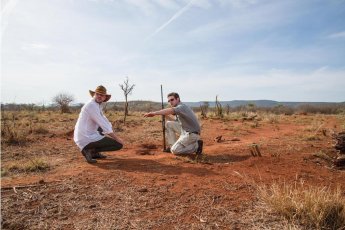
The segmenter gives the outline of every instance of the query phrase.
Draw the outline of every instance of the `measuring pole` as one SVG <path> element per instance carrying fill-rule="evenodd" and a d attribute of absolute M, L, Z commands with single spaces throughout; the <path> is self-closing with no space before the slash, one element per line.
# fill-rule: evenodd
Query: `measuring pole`
<path fill-rule="evenodd" d="M 165 117 L 166 116 L 162 115 L 162 122 L 163 138 L 163 149 L 165 152 L 166 148 L 166 144 L 165 133 Z M 162 109 L 164 109 L 163 96 L 163 89 L 161 84 L 161 105 Z"/>

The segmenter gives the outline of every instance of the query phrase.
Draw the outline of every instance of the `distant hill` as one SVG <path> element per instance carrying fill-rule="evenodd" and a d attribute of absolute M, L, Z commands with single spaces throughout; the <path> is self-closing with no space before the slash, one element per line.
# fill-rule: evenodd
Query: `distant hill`
<path fill-rule="evenodd" d="M 161 109 L 161 104 L 160 102 L 146 101 L 137 100 L 135 101 L 128 101 L 129 108 L 135 108 L 136 111 L 147 111 L 147 112 Z M 107 108 L 109 109 L 113 109 L 117 110 L 122 111 L 125 105 L 126 104 L 122 101 L 120 102 L 108 102 L 107 104 Z M 166 102 L 165 105 L 166 107 Z"/>
<path fill-rule="evenodd" d="M 253 104 L 258 107 L 274 107 L 280 105 L 286 106 L 290 107 L 295 108 L 301 105 L 306 105 L 306 104 L 314 106 L 318 106 L 337 105 L 345 105 L 345 102 L 336 103 L 334 102 L 281 102 L 270 100 L 234 100 L 230 101 L 220 101 L 221 105 L 224 106 L 228 105 L 231 107 L 235 107 L 244 106 L 249 104 Z M 191 107 L 198 107 L 201 105 L 205 103 L 206 102 L 183 102 L 186 104 Z M 214 101 L 210 101 L 208 102 L 210 107 L 214 107 L 215 106 L 215 102 Z"/>
<path fill-rule="evenodd" d="M 325 107 L 330 106 L 345 107 L 345 102 L 288 102 L 281 102 L 270 100 L 234 100 L 230 101 L 219 101 L 223 107 L 227 105 L 233 108 L 244 106 L 249 104 L 253 104 L 257 107 L 262 107 L 271 108 L 280 105 L 286 106 L 292 108 L 296 108 L 302 105 L 308 105 L 316 107 Z M 24 110 L 53 109 L 57 109 L 56 105 L 51 104 L 46 106 L 31 104 L 24 104 L 6 103 L 8 104 L 1 103 L 1 110 Z M 158 110 L 162 108 L 161 102 L 136 100 L 134 101 L 129 101 L 129 108 L 138 111 L 151 111 Z M 120 101 L 118 102 L 107 102 L 106 108 L 111 110 L 112 109 L 122 111 L 124 107 L 124 101 Z M 199 107 L 205 103 L 205 101 L 201 101 L 199 102 L 182 102 L 189 106 L 195 108 Z M 71 105 L 72 108 L 79 110 L 83 105 L 82 103 L 76 103 Z M 209 107 L 215 107 L 215 101 L 208 101 Z M 164 107 L 167 107 L 168 103 L 164 101 Z"/>

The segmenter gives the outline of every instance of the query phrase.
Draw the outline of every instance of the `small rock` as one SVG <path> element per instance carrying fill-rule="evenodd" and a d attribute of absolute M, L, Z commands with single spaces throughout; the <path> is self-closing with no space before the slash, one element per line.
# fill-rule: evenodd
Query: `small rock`
<path fill-rule="evenodd" d="M 235 137 L 230 140 L 232 141 L 240 141 L 240 139 L 236 137 Z"/>
<path fill-rule="evenodd" d="M 95 204 L 93 204 L 88 207 L 90 208 L 96 208 L 97 205 Z"/>
<path fill-rule="evenodd" d="M 222 136 L 220 135 L 219 137 L 218 135 L 215 139 L 214 137 L 214 141 L 218 143 L 222 141 Z"/>
<path fill-rule="evenodd" d="M 148 189 L 146 188 L 142 188 L 137 191 L 139 192 L 148 192 Z"/>

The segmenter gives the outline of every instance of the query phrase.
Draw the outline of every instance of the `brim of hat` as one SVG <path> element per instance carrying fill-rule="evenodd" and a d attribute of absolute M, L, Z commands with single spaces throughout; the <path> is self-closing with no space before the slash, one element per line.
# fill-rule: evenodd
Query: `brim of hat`
<path fill-rule="evenodd" d="M 111 95 L 105 94 L 101 94 L 106 96 L 106 99 L 103 101 L 106 102 L 111 98 Z M 89 92 L 92 98 L 93 96 L 94 98 L 95 91 L 89 90 Z"/>

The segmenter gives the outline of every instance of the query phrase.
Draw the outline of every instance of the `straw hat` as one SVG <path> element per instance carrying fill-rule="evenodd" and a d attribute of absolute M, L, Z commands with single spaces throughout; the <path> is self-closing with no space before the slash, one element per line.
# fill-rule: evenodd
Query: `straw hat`
<path fill-rule="evenodd" d="M 90 95 L 93 97 L 95 93 L 101 94 L 102 95 L 106 95 L 106 98 L 104 102 L 108 101 L 111 97 L 111 95 L 107 94 L 107 91 L 105 87 L 101 85 L 97 87 L 95 91 L 89 90 Z"/>

